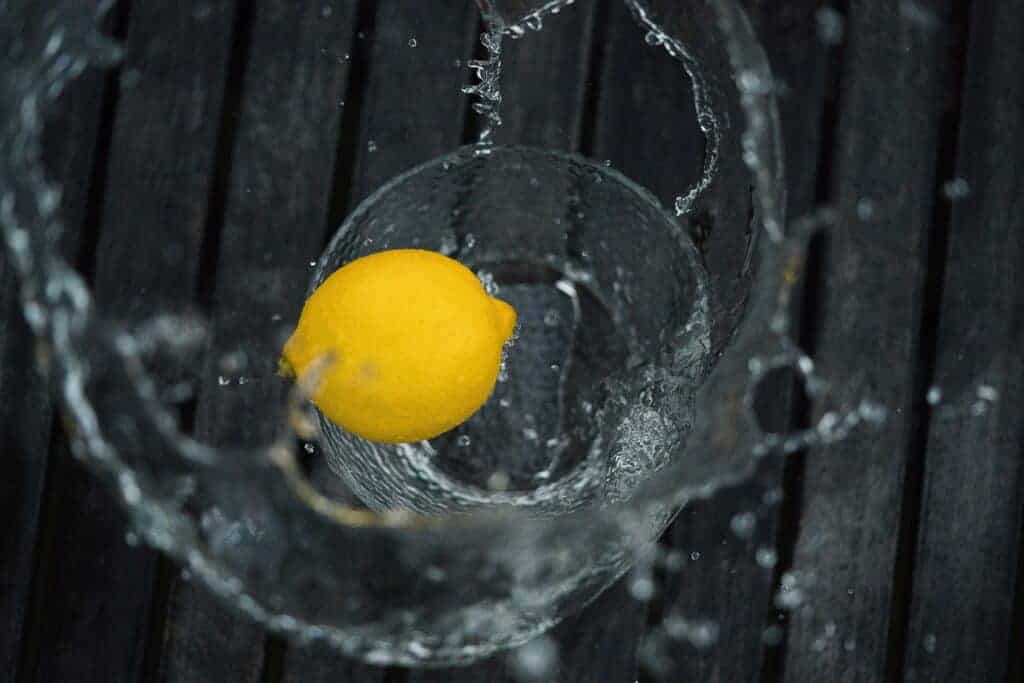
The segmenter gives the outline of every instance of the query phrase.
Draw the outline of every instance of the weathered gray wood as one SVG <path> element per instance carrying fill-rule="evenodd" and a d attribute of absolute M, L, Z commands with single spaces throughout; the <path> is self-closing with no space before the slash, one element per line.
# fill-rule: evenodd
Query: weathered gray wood
<path fill-rule="evenodd" d="M 495 138 L 498 143 L 535 146 L 550 149 L 580 151 L 581 134 L 584 123 L 584 105 L 590 79 L 595 79 L 599 75 L 589 73 L 598 6 L 598 2 L 585 2 L 571 6 L 545 20 L 541 31 L 529 31 L 517 41 L 507 38 L 503 41 L 502 102 L 502 126 L 497 129 Z"/>
<path fill-rule="evenodd" d="M 880 681 L 886 676 L 887 646 L 908 439 L 913 429 L 915 362 L 919 352 L 918 332 L 944 90 L 947 79 L 947 44 L 951 3 L 944 0 L 916 4 L 935 18 L 928 23 L 892 4 L 854 0 L 849 9 L 832 192 L 842 219 L 825 234 L 822 314 L 818 329 L 817 361 L 832 381 L 833 396 L 841 404 L 854 405 L 865 397 L 884 403 L 890 410 L 888 422 L 878 431 L 862 431 L 833 446 L 813 449 L 808 454 L 803 494 L 804 504 L 793 564 L 796 585 L 805 598 L 805 606 L 792 613 L 785 662 L 785 680 Z"/>
<path fill-rule="evenodd" d="M 280 423 L 266 407 L 283 404 L 283 384 L 259 379 L 273 377 L 281 326 L 298 316 L 309 274 L 308 263 L 319 255 L 326 221 L 345 90 L 350 61 L 345 58 L 355 37 L 356 0 L 296 7 L 295 3 L 273 0 L 256 4 L 253 14 L 244 76 L 230 87 L 241 88 L 243 96 L 237 122 L 213 294 L 211 343 L 196 413 L 196 438 L 217 445 L 264 444 L 274 437 Z M 162 681 L 261 681 L 264 664 L 264 630 L 214 599 L 202 586 L 176 578 L 172 584 L 160 666 Z M 221 386 L 220 358 L 243 351 L 248 364 L 227 376 L 231 384 Z M 242 385 L 238 378 L 257 378 Z"/>
<path fill-rule="evenodd" d="M 478 18 L 472 0 L 446 0 L 428 3 L 412 3 L 399 0 L 380 0 L 367 5 L 372 13 L 372 30 L 357 36 L 355 50 L 361 49 L 360 41 L 370 42 L 365 90 L 353 95 L 362 98 L 360 125 L 354 158 L 340 161 L 356 164 L 348 199 L 349 210 L 390 178 L 410 168 L 457 147 L 462 140 L 467 104 L 459 89 L 467 80 L 467 71 L 455 62 L 465 63 L 476 47 Z M 285 659 L 284 680 L 297 683 L 344 680 L 371 682 L 383 680 L 386 670 L 349 661 L 326 649 L 291 648 Z M 339 226 L 329 225 L 331 234 Z"/>
<path fill-rule="evenodd" d="M 710 501 L 699 503 L 683 511 L 668 536 L 670 543 L 685 559 L 698 552 L 697 559 L 689 559 L 665 597 L 665 610 L 674 609 L 687 618 L 705 618 L 716 622 L 720 635 L 710 647 L 696 648 L 683 641 L 671 653 L 676 679 L 704 681 L 758 681 L 764 656 L 763 634 L 772 612 L 773 566 L 755 562 L 758 549 L 775 550 L 778 541 L 779 507 L 763 505 L 763 492 L 782 486 L 784 461 L 774 460 L 762 463 L 756 477 L 738 489 L 722 492 Z M 755 1 L 745 3 L 781 88 L 778 101 L 783 128 L 790 220 L 813 209 L 825 84 L 827 46 L 818 38 L 817 1 L 802 0 L 768 8 Z M 790 419 L 789 386 L 778 386 L 771 424 L 786 426 Z M 747 513 L 756 514 L 756 527 L 748 538 L 737 536 L 732 529 L 732 517 Z"/>
<path fill-rule="evenodd" d="M 947 251 L 934 384 L 941 392 L 941 403 L 933 407 L 924 462 L 925 479 L 913 583 L 911 616 L 905 654 L 905 678 L 918 681 L 1005 681 L 1010 659 L 1022 656 L 1010 647 L 1014 589 L 1019 585 L 1017 577 L 1022 506 L 1022 452 L 1024 384 L 1024 217 L 1024 176 L 1021 172 L 1019 150 L 1024 149 L 1024 86 L 1019 74 L 1024 67 L 1024 1 L 1009 0 L 990 6 L 975 4 L 971 26 L 955 176 L 967 180 L 971 194 L 953 204 Z"/>
<path fill-rule="evenodd" d="M 16 680 L 32 577 L 34 553 L 38 539 L 42 497 L 52 427 L 53 407 L 50 386 L 36 368 L 33 339 L 20 311 L 16 279 L 4 251 L 0 251 L 0 385 L 0 440 L 3 445 L 5 475 L 0 478 L 0 518 L 5 519 L 7 532 L 0 537 L 0 635 L 0 675 Z M 85 214 L 106 75 L 102 71 L 90 70 L 69 85 L 59 101 L 57 111 L 48 119 L 44 142 L 44 156 L 51 178 L 63 186 L 61 211 L 67 229 L 62 250 L 65 258 L 73 262 L 79 245 L 79 237 Z"/>
<path fill-rule="evenodd" d="M 109 317 L 136 322 L 159 310 L 181 310 L 192 298 L 210 184 L 234 3 L 217 0 L 206 3 L 202 13 L 185 4 L 137 3 L 133 7 L 122 70 L 96 258 L 94 291 L 99 310 Z M 140 676 L 148 625 L 156 556 L 151 550 L 126 546 L 124 519 L 110 494 L 93 475 L 71 460 L 65 448 L 59 448 L 53 458 L 52 495 L 57 513 L 52 544 L 56 557 L 35 579 L 39 608 L 40 655 L 32 671 L 24 671 L 25 680 L 135 680 Z M 157 244 L 168 249 L 159 253 L 148 248 Z"/>

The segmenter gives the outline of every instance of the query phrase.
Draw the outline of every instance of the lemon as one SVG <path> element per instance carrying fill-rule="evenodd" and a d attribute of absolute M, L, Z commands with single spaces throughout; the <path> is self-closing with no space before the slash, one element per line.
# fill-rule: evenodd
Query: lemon
<path fill-rule="evenodd" d="M 306 301 L 295 331 L 284 346 L 281 366 L 285 374 L 301 374 L 320 358 L 331 358 L 311 398 L 327 418 L 349 431 L 370 440 L 392 443 L 410 442 L 431 438 L 453 428 L 474 414 L 490 396 L 498 376 L 503 345 L 512 335 L 517 313 L 508 303 L 489 296 L 474 273 L 458 262 L 436 252 L 406 249 L 380 252 L 354 260 L 329 276 Z"/>

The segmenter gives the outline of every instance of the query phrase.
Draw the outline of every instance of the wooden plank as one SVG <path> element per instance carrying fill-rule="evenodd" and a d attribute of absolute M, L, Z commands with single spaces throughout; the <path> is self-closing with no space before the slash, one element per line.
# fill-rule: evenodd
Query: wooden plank
<path fill-rule="evenodd" d="M 377 0 L 372 30 L 361 39 L 373 41 L 366 90 L 358 96 L 364 97 L 356 171 L 350 196 L 354 203 L 360 201 L 397 174 L 454 148 L 460 143 L 465 121 L 465 100 L 459 90 L 469 79 L 464 64 L 476 47 L 478 19 L 472 0 L 447 0 L 429 3 L 411 3 L 394 0 Z"/>
<path fill-rule="evenodd" d="M 935 371 L 932 383 L 941 393 L 940 403 L 932 409 L 924 465 L 925 477 L 904 669 L 906 681 L 1004 681 L 1009 667 L 1008 657 L 1020 658 L 1020 652 L 1010 649 L 1014 589 L 1019 585 L 1017 577 L 1022 506 L 1021 436 L 1024 432 L 1024 361 L 1020 352 L 1024 342 L 1024 180 L 1016 155 L 997 152 L 1024 148 L 1024 86 L 1019 75 L 1024 64 L 1024 2 L 1013 0 L 991 6 L 975 5 L 973 10 L 955 176 L 966 180 L 971 192 L 952 206 Z"/>
<path fill-rule="evenodd" d="M 6 251 L 0 251 L 0 376 L 0 396 L 18 395 L 18 400 L 5 400 L 0 408 L 0 443 L 4 443 L 6 476 L 0 478 L 0 519 L 7 520 L 7 532 L 0 539 L 0 654 L 0 675 L 16 680 L 28 605 L 34 553 L 38 537 L 44 481 L 52 427 L 53 401 L 49 384 L 36 368 L 32 335 L 21 314 L 15 276 L 7 261 Z M 66 229 L 61 252 L 72 263 L 78 250 L 80 230 L 84 221 L 105 86 L 105 73 L 92 68 L 70 84 L 59 100 L 55 113 L 48 118 L 44 141 L 44 159 L 51 178 L 63 186 L 61 210 Z"/>
<path fill-rule="evenodd" d="M 354 149 L 355 158 L 339 159 L 339 163 L 355 165 L 347 204 L 349 211 L 387 180 L 409 168 L 455 148 L 462 142 L 467 104 L 459 89 L 467 80 L 466 70 L 460 65 L 473 54 L 477 39 L 478 18 L 472 0 L 444 0 L 428 3 L 411 3 L 401 0 L 377 0 L 366 7 L 373 14 L 362 18 L 363 29 L 357 37 L 354 52 L 367 53 L 365 91 L 352 94 L 362 102 L 347 101 L 346 106 L 361 106 L 357 144 Z M 283 680 L 289 683 L 316 683 L 320 681 L 381 681 L 388 675 L 387 670 L 347 660 L 329 649 L 293 647 L 285 656 Z M 327 229 L 332 234 L 339 226 L 333 222 Z M 343 216 L 330 216 L 336 222 Z"/>
<path fill-rule="evenodd" d="M 667 536 L 669 544 L 686 559 L 685 567 L 666 590 L 664 614 L 674 613 L 687 619 L 709 619 L 717 624 L 719 636 L 711 645 L 698 648 L 684 642 L 668 651 L 675 679 L 703 681 L 759 681 L 764 657 L 763 632 L 772 609 L 774 565 L 769 561 L 755 562 L 759 549 L 774 551 L 778 541 L 779 507 L 764 505 L 763 493 L 782 486 L 784 461 L 775 459 L 761 463 L 756 477 L 736 489 L 722 492 L 709 501 L 698 502 L 684 510 Z M 758 36 L 766 50 L 775 78 L 783 85 L 778 101 L 783 129 L 790 219 L 807 213 L 813 208 L 824 95 L 827 46 L 818 38 L 817 0 L 800 0 L 769 8 L 754 0 L 746 3 Z M 789 387 L 779 387 L 774 424 L 789 424 Z M 733 520 L 746 521 L 751 513 L 757 527 L 737 535 L 733 529 Z"/>
<path fill-rule="evenodd" d="M 197 406 L 196 437 L 214 445 L 258 444 L 271 441 L 280 423 L 265 408 L 283 403 L 282 384 L 258 380 L 274 376 L 279 328 L 298 314 L 309 275 L 309 262 L 318 256 L 325 227 L 350 59 L 345 58 L 355 37 L 356 2 L 316 3 L 297 9 L 293 2 L 274 0 L 257 4 L 251 19 L 245 71 L 230 88 L 241 88 L 244 97 L 238 115 L 213 294 L 211 344 Z M 264 675 L 264 629 L 213 598 L 204 587 L 177 577 L 172 583 L 160 667 L 162 681 L 258 681 Z M 245 366 L 227 374 L 220 366 L 224 356 L 243 353 L 247 359 Z M 229 384 L 222 386 L 220 377 L 226 376 Z"/>
<path fill-rule="evenodd" d="M 635 600 L 627 588 L 628 577 L 610 588 L 579 614 L 564 621 L 551 634 L 559 648 L 558 671 L 553 680 L 568 683 L 628 683 L 636 680 L 638 667 L 638 650 L 645 631 L 647 611 L 646 604 Z"/>
<path fill-rule="evenodd" d="M 497 143 L 528 145 L 551 149 L 579 150 L 584 119 L 585 93 L 588 79 L 597 75 L 588 73 L 597 12 L 596 2 L 576 5 L 546 19 L 542 31 L 528 33 L 518 41 L 506 39 L 503 50 L 502 91 L 503 95 L 502 124 L 494 136 Z M 558 648 L 558 670 L 555 681 L 612 681 L 632 679 L 636 671 L 636 646 L 643 631 L 645 610 L 629 597 L 621 584 L 600 597 L 580 614 L 569 617 L 549 634 Z M 504 653 L 468 667 L 449 669 L 409 671 L 408 683 L 499 681 L 515 679 L 507 660 L 518 655 L 513 653 Z"/>
<path fill-rule="evenodd" d="M 119 91 L 96 263 L 94 288 L 99 308 L 108 316 L 136 322 L 156 310 L 181 309 L 192 297 L 191 285 L 197 278 L 199 243 L 203 233 L 234 5 L 227 0 L 215 0 L 203 6 L 210 11 L 194 12 L 190 5 L 134 4 Z M 140 676 L 149 617 L 155 553 L 124 544 L 125 522 L 111 495 L 62 448 L 55 452 L 52 494 L 58 513 L 52 545 L 58 559 L 38 575 L 35 589 L 40 613 L 39 638 L 45 649 L 25 680 L 135 680 Z M 146 247 L 155 243 L 168 248 L 156 253 Z"/>
<path fill-rule="evenodd" d="M 841 220 L 825 234 L 822 303 L 816 359 L 830 379 L 835 402 L 853 406 L 866 396 L 889 407 L 888 421 L 880 430 L 859 432 L 841 443 L 811 450 L 807 458 L 800 529 L 794 554 L 792 582 L 806 602 L 791 614 L 784 680 L 876 681 L 885 679 L 895 563 L 908 442 L 915 424 L 915 364 L 919 350 L 918 331 L 947 64 L 947 42 L 951 3 L 945 0 L 919 3 L 936 21 L 925 23 L 896 5 L 856 0 L 850 3 L 832 189 Z"/>
<path fill-rule="evenodd" d="M 494 140 L 501 144 L 513 144 L 574 151 L 580 151 L 588 79 L 596 77 L 589 73 L 598 2 L 576 3 L 558 14 L 546 17 L 541 31 L 530 31 L 517 41 L 508 38 L 503 41 L 502 70 L 502 126 L 497 129 Z"/>

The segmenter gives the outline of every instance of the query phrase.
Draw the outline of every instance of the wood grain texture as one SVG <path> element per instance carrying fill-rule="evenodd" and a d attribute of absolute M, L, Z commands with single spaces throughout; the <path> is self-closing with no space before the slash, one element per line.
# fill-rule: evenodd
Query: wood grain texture
<path fill-rule="evenodd" d="M 245 71 L 240 85 L 242 97 L 234 140 L 213 292 L 211 342 L 196 412 L 196 437 L 215 446 L 267 443 L 274 437 L 282 419 L 267 407 L 283 405 L 285 385 L 274 378 L 278 345 L 288 323 L 298 316 L 310 271 L 308 264 L 319 255 L 327 214 L 349 62 L 345 57 L 354 39 L 356 2 L 346 1 L 297 8 L 294 3 L 274 0 L 258 3 L 253 12 Z M 264 629 L 214 599 L 202 586 L 176 578 L 172 585 L 160 668 L 162 681 L 260 681 L 264 670 Z M 227 373 L 221 368 L 223 357 L 241 353 L 248 359 L 243 367 Z M 225 387 L 218 378 L 226 375 L 229 382 Z"/>
<path fill-rule="evenodd" d="M 913 583 L 911 617 L 905 656 L 905 680 L 956 682 L 1005 680 L 1011 659 L 1021 655 L 1011 649 L 1012 596 L 1016 587 L 1022 510 L 1022 448 L 1024 444 L 1024 359 L 1021 352 L 1024 340 L 1024 177 L 1019 164 L 1019 150 L 1024 149 L 1024 86 L 1019 75 L 1024 66 L 1024 2 L 1013 0 L 991 6 L 975 5 L 972 17 L 955 176 L 969 183 L 970 194 L 952 206 L 935 373 L 932 382 L 942 393 L 941 403 L 932 408 L 924 465 L 925 479 Z M 994 403 L 986 400 L 984 386 L 996 391 Z"/>
<path fill-rule="evenodd" d="M 342 135 L 357 135 L 353 157 L 339 161 L 355 165 L 347 203 L 349 211 L 390 178 L 458 146 L 462 142 L 467 104 L 459 89 L 467 80 L 467 71 L 460 65 L 473 54 L 477 37 L 478 16 L 471 0 L 444 0 L 434 3 L 411 3 L 401 0 L 379 0 L 365 6 L 373 14 L 362 21 L 371 28 L 356 37 L 355 49 L 368 54 L 364 90 L 353 95 L 362 99 L 358 131 L 342 131 Z M 299 683 L 342 680 L 364 682 L 381 681 L 388 675 L 385 669 L 358 664 L 324 648 L 291 648 L 284 660 L 284 681 Z M 327 231 L 332 234 L 339 226 L 330 224 Z"/>
<path fill-rule="evenodd" d="M 210 11 L 194 12 L 192 6 L 136 3 L 130 22 L 108 169 L 94 279 L 97 307 L 104 315 L 135 323 L 159 310 L 182 310 L 192 299 L 212 171 L 233 5 L 224 0 L 203 5 Z M 108 491 L 60 446 L 53 456 L 53 495 L 57 512 L 53 540 L 54 560 L 37 575 L 40 654 L 34 670 L 25 672 L 26 680 L 136 680 L 141 673 L 156 557 L 151 550 L 125 545 L 125 520 Z M 158 243 L 162 251 L 148 248 Z"/>
<path fill-rule="evenodd" d="M 502 91 L 503 95 L 502 125 L 495 133 L 497 143 L 531 145 L 549 149 L 580 150 L 586 92 L 589 80 L 600 75 L 588 73 L 599 3 L 583 3 L 548 18 L 540 32 L 529 32 L 521 40 L 505 40 L 503 59 Z M 581 613 L 569 617 L 546 636 L 554 640 L 559 649 L 558 669 L 554 681 L 624 681 L 635 679 L 637 648 L 644 629 L 645 608 L 630 597 L 621 584 L 599 597 Z M 500 681 L 515 679 L 507 660 L 516 657 L 515 652 L 501 654 L 469 667 L 408 672 L 408 683 Z"/>
<path fill-rule="evenodd" d="M 505 39 L 503 44 L 502 75 L 502 125 L 495 133 L 495 142 L 580 152 L 585 102 L 588 89 L 596 84 L 589 82 L 598 75 L 589 73 L 599 2 L 576 3 L 545 20 L 541 31 L 531 31 L 519 40 Z"/>
<path fill-rule="evenodd" d="M 358 96 L 363 98 L 359 145 L 356 150 L 356 169 L 350 194 L 353 206 L 394 176 L 458 146 L 462 140 L 468 105 L 460 90 L 470 79 L 464 62 L 475 52 L 479 19 L 472 0 L 444 0 L 428 3 L 413 3 L 396 0 L 379 0 L 370 4 L 375 10 L 372 32 L 357 40 L 372 41 L 366 87 Z"/>
<path fill-rule="evenodd" d="M 20 312 L 15 275 L 7 260 L 6 251 L 0 251 L 0 395 L 6 397 L 0 404 L 0 439 L 4 452 L 4 476 L 0 477 L 0 519 L 6 520 L 7 531 L 0 539 L 0 644 L 0 676 L 15 680 L 27 613 L 35 550 L 38 539 L 42 497 L 52 429 L 53 403 L 49 383 L 36 367 L 33 337 Z M 61 251 L 69 263 L 74 261 L 85 215 L 106 76 L 99 70 L 89 70 L 69 85 L 47 122 L 44 137 L 44 159 L 51 178 L 63 186 L 61 212 L 66 230 Z"/>
<path fill-rule="evenodd" d="M 825 235 L 821 320 L 816 321 L 818 336 L 816 360 L 830 380 L 833 396 L 840 405 L 855 405 L 865 397 L 889 407 L 889 419 L 881 429 L 862 431 L 837 444 L 809 451 L 803 491 L 804 502 L 793 564 L 795 582 L 805 597 L 804 606 L 792 613 L 785 663 L 785 681 L 829 680 L 847 683 L 885 679 L 893 581 L 908 444 L 916 424 L 914 388 L 924 277 L 932 213 L 939 130 L 947 72 L 950 1 L 918 3 L 936 21 L 926 24 L 896 5 L 855 0 L 850 5 L 846 26 L 845 62 L 831 190 L 841 218 Z M 874 212 L 864 212 L 865 200 L 873 203 Z"/>
<path fill-rule="evenodd" d="M 677 679 L 714 682 L 759 681 L 764 651 L 763 634 L 772 612 L 773 568 L 754 562 L 758 549 L 774 549 L 778 541 L 779 507 L 763 505 L 763 492 L 781 487 L 784 461 L 776 459 L 761 463 L 756 476 L 748 483 L 686 508 L 667 535 L 671 546 L 688 557 L 695 552 L 700 556 L 688 562 L 666 594 L 663 611 L 674 609 L 687 618 L 704 618 L 716 621 L 721 635 L 711 647 L 697 648 L 683 642 L 671 653 Z M 781 6 L 754 1 L 746 3 L 759 38 L 765 47 L 775 78 L 784 85 L 778 101 L 783 130 L 790 220 L 813 209 L 825 86 L 826 46 L 818 39 L 817 1 L 802 0 Z M 774 389 L 773 415 L 764 417 L 772 424 L 783 426 L 790 424 L 790 387 L 781 382 Z M 755 513 L 757 524 L 750 536 L 737 536 L 730 526 L 735 514 Z"/>

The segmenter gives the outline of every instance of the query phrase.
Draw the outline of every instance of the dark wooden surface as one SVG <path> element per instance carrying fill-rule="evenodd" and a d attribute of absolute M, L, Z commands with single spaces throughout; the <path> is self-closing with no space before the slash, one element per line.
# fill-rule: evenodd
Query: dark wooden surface
<path fill-rule="evenodd" d="M 1024 331 L 1024 87 L 1024 1 L 841 2 L 747 0 L 752 17 L 780 82 L 791 216 L 828 202 L 842 219 L 815 244 L 797 320 L 803 342 L 826 371 L 856 370 L 833 378 L 840 397 L 871 396 L 896 410 L 883 430 L 762 467 L 756 483 L 684 511 L 663 542 L 686 559 L 684 572 L 649 604 L 636 601 L 623 581 L 551 633 L 561 652 L 555 681 L 648 681 L 639 653 L 648 620 L 672 612 L 718 620 L 722 634 L 710 648 L 672 643 L 673 681 L 966 681 L 1024 682 L 1024 590 L 1022 578 Z M 88 276 L 104 309 L 132 322 L 155 308 L 199 307 L 213 319 L 212 364 L 267 325 L 296 315 L 306 279 L 293 265 L 313 259 L 346 212 L 387 178 L 473 138 L 477 128 L 464 97 L 448 96 L 469 78 L 461 64 L 479 53 L 479 18 L 470 0 L 385 0 L 146 2 L 121 3 L 107 27 L 126 41 L 126 62 L 114 72 L 88 72 L 66 92 L 47 130 L 46 158 L 52 174 L 64 184 L 65 254 Z M 8 467 L 0 482 L 0 511 L 8 526 L 0 542 L 0 681 L 475 682 L 513 680 L 502 656 L 465 668 L 424 672 L 375 668 L 322 651 L 290 647 L 212 600 L 156 553 L 126 543 L 124 521 L 109 495 L 71 456 L 53 420 L 49 392 L 31 365 L 32 345 L 16 307 L 10 270 L 0 254 L 3 316 L 0 331 L 0 422 Z M 579 151 L 610 162 L 669 202 L 695 179 L 702 155 L 675 62 L 647 47 L 619 1 L 592 0 L 548 20 L 543 31 L 508 47 L 504 88 L 507 105 L 499 140 Z M 202 386 L 195 407 L 195 433 L 215 443 L 264 438 L 243 418 L 273 387 L 240 392 L 211 380 Z M 822 407 L 781 400 L 777 419 L 794 422 L 820 415 Z M 779 585 L 792 582 L 807 599 L 793 610 L 776 609 Z M 735 513 L 758 512 L 749 538 L 730 531 Z M 174 246 L 155 258 L 135 258 L 150 243 Z M 760 548 L 776 552 L 778 564 L 750 561 Z M 843 41 L 823 40 L 822 27 L 837 25 Z M 760 496 L 773 488 L 783 502 L 765 505 Z M 289 224 L 323 227 L 318 231 L 280 231 Z"/>

